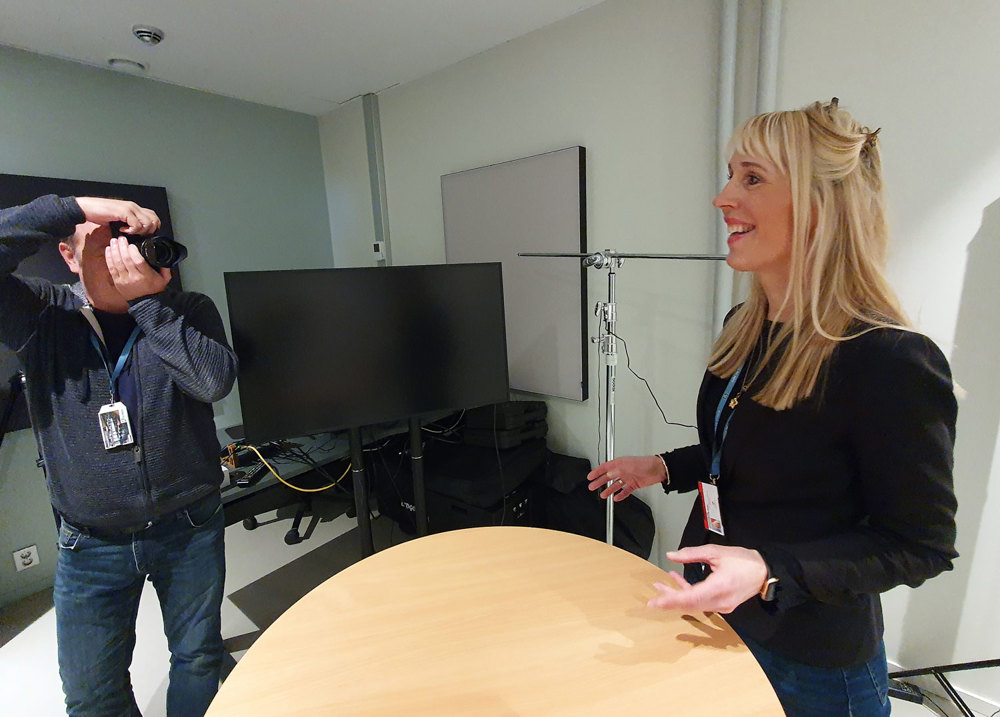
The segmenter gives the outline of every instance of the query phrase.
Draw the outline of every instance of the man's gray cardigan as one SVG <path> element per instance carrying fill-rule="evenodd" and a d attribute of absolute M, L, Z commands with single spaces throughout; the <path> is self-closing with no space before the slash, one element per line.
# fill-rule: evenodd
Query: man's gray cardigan
<path fill-rule="evenodd" d="M 110 376 L 91 339 L 92 329 L 79 310 L 87 302 L 81 285 L 56 285 L 42 279 L 13 276 L 17 265 L 46 243 L 69 236 L 85 219 L 75 199 L 47 195 L 21 207 L 0 211 L 0 340 L 17 353 L 27 378 L 27 398 L 34 432 L 43 456 L 52 506 L 71 523 L 106 530 L 128 530 L 158 519 L 218 490 L 222 477 L 211 403 L 224 397 L 231 389 L 237 373 L 237 358 L 227 342 L 219 311 L 206 295 L 169 289 L 130 301 L 129 312 L 141 330 L 131 355 L 140 413 L 130 419 L 137 424 L 139 444 L 110 450 L 103 447 L 97 411 L 110 400 Z"/>

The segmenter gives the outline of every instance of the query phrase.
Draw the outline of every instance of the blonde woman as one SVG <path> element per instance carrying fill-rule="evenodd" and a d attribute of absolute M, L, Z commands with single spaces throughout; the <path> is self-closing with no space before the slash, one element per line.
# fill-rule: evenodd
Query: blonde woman
<path fill-rule="evenodd" d="M 913 587 L 949 568 L 956 557 L 952 463 L 957 408 L 948 362 L 932 341 L 911 329 L 883 273 L 887 246 L 878 133 L 857 123 L 835 100 L 797 110 L 759 115 L 745 122 L 730 142 L 729 181 L 714 201 L 730 231 L 728 265 L 753 275 L 749 299 L 733 311 L 715 345 L 697 400 L 699 443 L 656 456 L 616 458 L 589 473 L 590 489 L 620 501 L 639 488 L 660 483 L 667 492 L 699 491 L 679 548 L 666 557 L 684 565 L 684 574 L 670 573 L 677 585 L 657 584 L 652 608 L 722 612 L 751 649 L 771 681 L 788 716 L 889 715 L 880 593 L 903 583 Z"/>

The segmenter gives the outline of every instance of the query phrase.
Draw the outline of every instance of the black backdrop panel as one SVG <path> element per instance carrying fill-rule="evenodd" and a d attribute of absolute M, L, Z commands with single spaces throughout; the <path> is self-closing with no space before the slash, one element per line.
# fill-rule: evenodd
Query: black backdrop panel
<path fill-rule="evenodd" d="M 25 204 L 42 195 L 111 197 L 129 200 L 155 211 L 161 220 L 161 229 L 159 233 L 174 236 L 169 212 L 166 189 L 159 187 L 7 174 L 0 174 L 0 209 Z M 57 244 L 53 242 L 22 263 L 16 273 L 25 276 L 41 277 L 56 283 L 74 283 L 78 278 L 69 270 L 58 251 Z M 0 416 L 10 400 L 10 379 L 19 367 L 16 357 L 8 347 L 0 345 Z M 30 426 L 23 398 L 18 397 L 7 431 L 26 428 Z M 175 267 L 172 284 L 180 289 L 180 275 Z"/>

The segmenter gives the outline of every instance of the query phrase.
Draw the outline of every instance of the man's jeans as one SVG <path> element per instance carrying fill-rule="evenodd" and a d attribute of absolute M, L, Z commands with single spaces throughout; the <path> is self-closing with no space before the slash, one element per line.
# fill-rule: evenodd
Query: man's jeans
<path fill-rule="evenodd" d="M 216 493 L 130 536 L 101 534 L 61 522 L 54 591 L 59 665 L 69 715 L 123 717 L 139 713 L 132 692 L 129 671 L 135 640 L 135 622 L 144 579 L 148 576 L 158 595 L 171 658 L 166 712 L 172 717 L 202 716 L 217 691 L 223 654 L 220 613 L 225 577 L 224 520 L 219 497 Z"/>

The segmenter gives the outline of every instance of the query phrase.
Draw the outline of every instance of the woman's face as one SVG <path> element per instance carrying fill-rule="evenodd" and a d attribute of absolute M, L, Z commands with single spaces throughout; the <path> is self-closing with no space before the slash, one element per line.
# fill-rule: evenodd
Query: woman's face
<path fill-rule="evenodd" d="M 778 283 L 775 288 L 784 287 L 787 283 L 790 267 L 793 227 L 791 187 L 789 177 L 768 160 L 735 152 L 729 163 L 729 181 L 712 203 L 722 211 L 729 233 L 727 263 L 736 271 L 755 272 L 765 285 Z"/>

